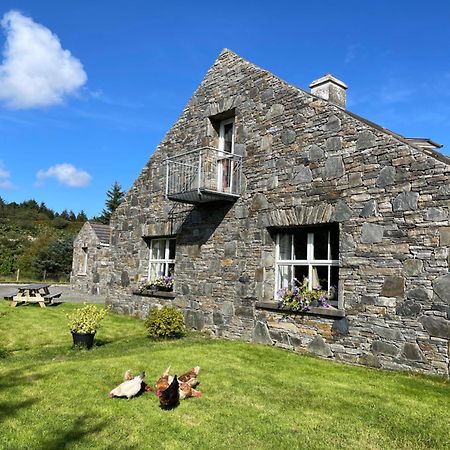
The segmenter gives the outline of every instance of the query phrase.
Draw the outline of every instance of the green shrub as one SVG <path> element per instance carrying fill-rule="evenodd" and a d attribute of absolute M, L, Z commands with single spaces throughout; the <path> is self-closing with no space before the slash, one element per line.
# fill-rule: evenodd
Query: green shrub
<path fill-rule="evenodd" d="M 66 317 L 69 319 L 68 324 L 69 328 L 72 332 L 81 333 L 95 333 L 99 327 L 100 323 L 109 311 L 109 307 L 98 309 L 95 305 L 84 303 L 84 306 L 75 310 L 70 314 L 66 314 Z"/>
<path fill-rule="evenodd" d="M 150 338 L 179 338 L 185 333 L 185 325 L 182 313 L 174 307 L 166 306 L 160 309 L 152 309 L 149 314 L 145 322 L 145 325 L 147 329 L 147 333 Z"/>

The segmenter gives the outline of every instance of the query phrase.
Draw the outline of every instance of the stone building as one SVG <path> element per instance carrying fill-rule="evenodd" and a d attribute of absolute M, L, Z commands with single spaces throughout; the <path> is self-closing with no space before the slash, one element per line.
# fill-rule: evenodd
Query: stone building
<path fill-rule="evenodd" d="M 449 376 L 450 302 L 449 246 L 450 160 L 435 150 L 439 146 L 429 139 L 405 138 L 345 110 L 346 85 L 329 74 L 311 83 L 311 94 L 289 84 L 224 49 L 178 118 L 154 153 L 111 220 L 111 263 L 108 302 L 119 312 L 144 316 L 152 306 L 170 304 L 182 309 L 189 327 L 210 331 L 219 336 L 259 342 L 312 353 L 342 361 L 392 369 L 405 369 Z M 294 281 L 306 277 L 309 288 L 338 286 L 332 308 L 314 307 L 301 313 L 279 309 L 277 291 Z M 161 275 L 174 275 L 174 292 L 141 293 L 138 284 Z"/>
<path fill-rule="evenodd" d="M 87 293 L 97 295 L 106 295 L 107 283 L 110 277 L 110 226 L 99 223 L 87 221 L 83 226 L 74 241 L 72 269 L 70 282 L 71 288 L 79 292 Z"/>

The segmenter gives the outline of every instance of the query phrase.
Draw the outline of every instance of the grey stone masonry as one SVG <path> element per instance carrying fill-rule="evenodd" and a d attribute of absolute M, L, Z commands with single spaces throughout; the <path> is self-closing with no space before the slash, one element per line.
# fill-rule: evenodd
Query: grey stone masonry
<path fill-rule="evenodd" d="M 112 218 L 111 227 L 110 266 L 99 286 L 108 286 L 108 302 L 116 311 L 145 317 L 151 307 L 172 304 L 182 310 L 189 327 L 221 336 L 311 352 L 325 358 L 388 369 L 409 370 L 449 376 L 450 307 L 449 303 L 450 197 L 450 167 L 448 158 L 432 150 L 423 150 L 400 136 L 363 119 L 328 100 L 309 94 L 244 60 L 232 52 L 225 49 L 210 69 L 177 120 L 155 151 Z M 315 313 L 304 314 L 257 306 L 275 301 L 276 281 L 276 233 L 282 229 L 297 229 L 332 224 L 339 230 L 339 315 Z M 166 158 L 207 146 L 218 148 L 218 121 L 234 116 L 236 151 L 243 156 L 243 184 L 236 201 L 189 205 L 165 199 Z M 174 298 L 146 297 L 134 294 L 139 283 L 147 278 L 149 263 L 149 240 L 165 236 L 176 237 Z"/>
<path fill-rule="evenodd" d="M 110 230 L 108 226 L 96 223 L 86 222 L 81 229 L 74 241 L 72 269 L 70 281 L 71 289 L 75 291 L 93 295 L 107 295 L 107 285 L 110 278 L 111 257 L 110 253 L 109 238 Z"/>

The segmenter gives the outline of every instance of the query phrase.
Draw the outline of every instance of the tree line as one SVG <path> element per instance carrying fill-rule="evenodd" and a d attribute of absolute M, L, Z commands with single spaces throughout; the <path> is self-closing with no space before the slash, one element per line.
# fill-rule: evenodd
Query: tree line
<path fill-rule="evenodd" d="M 49 279 L 57 281 L 68 281 L 71 272 L 73 248 L 73 241 L 79 231 L 88 218 L 83 210 L 76 214 L 71 210 L 66 209 L 61 212 L 57 212 L 46 206 L 44 202 L 39 203 L 34 200 L 28 200 L 21 203 L 12 202 L 8 203 L 0 196 L 0 276 L 7 279 L 11 279 L 19 273 L 20 279 L 31 279 L 38 280 Z M 123 200 L 124 194 L 119 183 L 115 182 L 112 188 L 107 191 L 107 198 L 101 215 L 90 219 L 101 223 L 108 224 L 112 213 Z"/>

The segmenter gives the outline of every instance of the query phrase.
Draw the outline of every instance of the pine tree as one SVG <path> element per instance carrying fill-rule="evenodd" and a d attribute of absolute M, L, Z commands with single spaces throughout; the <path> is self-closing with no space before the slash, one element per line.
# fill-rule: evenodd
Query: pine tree
<path fill-rule="evenodd" d="M 109 224 L 110 220 L 112 214 L 122 202 L 126 193 L 122 189 L 121 185 L 116 181 L 115 181 L 111 189 L 107 191 L 107 198 L 105 202 L 106 208 L 103 209 L 102 214 L 98 219 L 101 222 L 105 224 Z"/>
<path fill-rule="evenodd" d="M 69 221 L 70 220 L 70 216 L 68 211 L 65 208 L 60 214 L 59 216 L 64 219 Z"/>
<path fill-rule="evenodd" d="M 84 211 L 85 210 L 81 210 L 78 214 L 76 218 L 77 221 L 80 222 L 86 222 L 88 219 Z"/>

